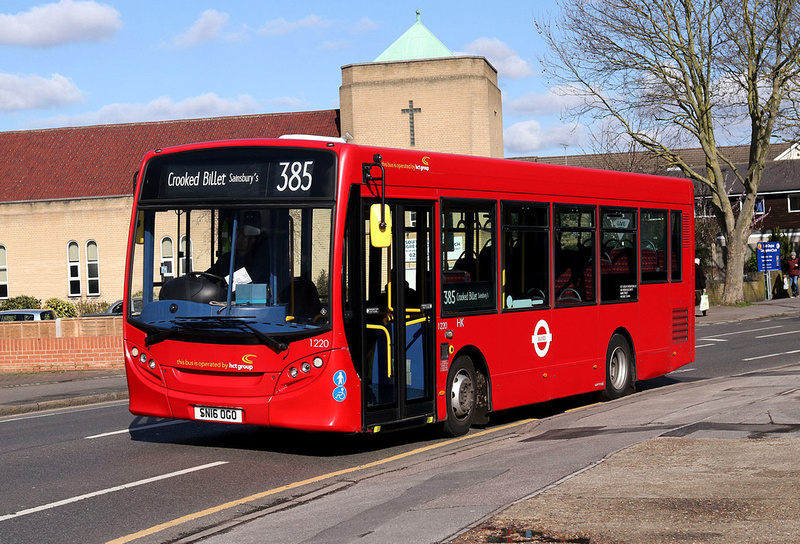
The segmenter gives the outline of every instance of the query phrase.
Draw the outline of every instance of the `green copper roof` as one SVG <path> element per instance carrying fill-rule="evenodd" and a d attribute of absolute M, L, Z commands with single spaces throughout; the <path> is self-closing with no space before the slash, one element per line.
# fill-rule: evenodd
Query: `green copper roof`
<path fill-rule="evenodd" d="M 416 23 L 375 59 L 375 62 L 398 61 L 455 56 L 452 52 L 420 22 L 420 10 L 416 11 Z"/>

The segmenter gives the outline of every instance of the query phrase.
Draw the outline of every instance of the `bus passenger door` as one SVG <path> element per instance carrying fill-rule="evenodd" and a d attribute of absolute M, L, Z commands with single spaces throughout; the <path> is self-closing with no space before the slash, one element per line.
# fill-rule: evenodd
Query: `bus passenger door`
<path fill-rule="evenodd" d="M 364 227 L 363 294 L 362 367 L 364 420 L 366 428 L 434 415 L 434 290 L 432 262 L 433 220 L 433 204 L 401 203 L 388 204 L 393 223 L 390 247 L 375 247 L 371 245 L 369 235 L 369 206 L 375 202 L 364 202 L 362 223 Z"/>

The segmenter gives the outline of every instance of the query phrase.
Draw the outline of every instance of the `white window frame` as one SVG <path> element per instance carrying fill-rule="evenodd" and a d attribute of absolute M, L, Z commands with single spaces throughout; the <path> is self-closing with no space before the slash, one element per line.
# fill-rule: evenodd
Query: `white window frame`
<path fill-rule="evenodd" d="M 99 246 L 95 240 L 88 240 L 85 245 L 86 265 L 87 289 L 87 296 L 100 296 Z M 95 250 L 97 254 L 97 260 L 90 260 L 90 255 L 89 248 L 90 244 L 94 244 Z M 92 264 L 96 265 L 97 273 L 93 276 L 90 271 L 90 268 Z M 97 288 L 94 292 L 91 287 L 93 281 L 97 281 Z"/>
<path fill-rule="evenodd" d="M 67 245 L 68 282 L 68 297 L 80 297 L 82 294 L 82 284 L 80 274 L 80 246 L 76 240 L 70 240 Z M 70 255 L 70 248 L 74 245 L 77 252 L 77 260 L 73 261 Z M 77 292 L 73 291 L 73 283 L 77 281 Z"/>
<path fill-rule="evenodd" d="M 175 251 L 174 242 L 170 236 L 164 236 L 161 240 L 160 245 L 161 257 L 159 270 L 163 279 L 175 278 Z M 164 242 L 169 240 L 171 255 L 165 257 L 164 252 Z M 164 268 L 166 264 L 169 264 L 170 271 L 168 273 L 164 273 Z"/>
<path fill-rule="evenodd" d="M 0 249 L 2 250 L 0 253 L 0 288 L 5 287 L 5 293 L 0 292 L 0 300 L 5 300 L 9 298 L 8 287 L 8 277 L 7 254 L 7 250 L 6 245 L 0 244 Z"/>
<path fill-rule="evenodd" d="M 800 213 L 800 193 L 791 193 L 787 195 L 787 209 L 789 213 Z M 795 209 L 792 208 L 792 196 L 799 200 L 798 201 L 799 206 Z"/>

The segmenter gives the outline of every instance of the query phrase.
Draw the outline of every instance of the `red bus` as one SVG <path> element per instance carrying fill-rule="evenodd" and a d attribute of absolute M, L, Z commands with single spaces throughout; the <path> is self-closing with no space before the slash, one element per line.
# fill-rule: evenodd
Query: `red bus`
<path fill-rule="evenodd" d="M 372 147 L 295 137 L 286 139 L 228 141 L 188 145 L 147 153 L 137 176 L 126 276 L 126 302 L 141 296 L 141 307 L 125 307 L 124 348 L 132 414 L 338 432 L 375 432 L 388 427 L 441 422 L 447 434 L 460 435 L 494 411 L 590 392 L 611 400 L 632 392 L 637 381 L 660 376 L 694 360 L 693 193 L 689 180 L 503 160 Z"/>

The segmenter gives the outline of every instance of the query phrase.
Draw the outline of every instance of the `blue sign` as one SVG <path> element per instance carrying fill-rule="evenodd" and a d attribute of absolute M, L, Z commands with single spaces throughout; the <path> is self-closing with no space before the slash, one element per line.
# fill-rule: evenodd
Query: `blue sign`
<path fill-rule="evenodd" d="M 342 402 L 346 399 L 347 395 L 347 391 L 345 387 L 339 386 L 341 387 L 336 387 L 333 391 L 333 397 L 336 402 Z"/>
<path fill-rule="evenodd" d="M 347 380 L 347 376 L 345 370 L 340 370 L 335 373 L 333 377 L 333 381 L 336 386 L 344 386 Z"/>
<path fill-rule="evenodd" d="M 780 271 L 780 242 L 759 242 L 756 246 L 758 271 Z"/>

